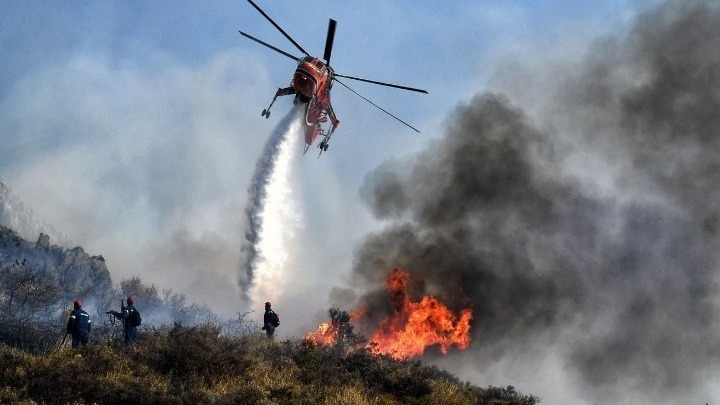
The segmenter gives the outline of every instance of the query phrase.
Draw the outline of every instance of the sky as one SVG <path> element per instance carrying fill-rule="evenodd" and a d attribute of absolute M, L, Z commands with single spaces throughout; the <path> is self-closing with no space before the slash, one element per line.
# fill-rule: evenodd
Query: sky
<path fill-rule="evenodd" d="M 299 53 L 245 1 L 212 1 L 179 5 L 174 2 L 36 2 L 11 0 L 0 3 L 0 177 L 40 216 L 92 255 L 103 255 L 114 280 L 134 277 L 181 293 L 224 314 L 255 309 L 243 304 L 237 283 L 248 186 L 265 143 L 293 103 L 279 98 L 269 120 L 260 116 L 278 87 L 288 86 L 295 65 L 290 60 L 238 35 L 239 29 L 292 53 Z M 329 17 L 338 21 L 331 64 L 338 73 L 428 89 L 428 95 L 345 81 L 349 86 L 422 131 L 417 134 L 338 85 L 332 92 L 333 107 L 341 122 L 327 153 L 318 160 L 312 152 L 292 160 L 289 178 L 295 201 L 292 253 L 275 300 L 286 337 L 304 333 L 323 320 L 330 305 L 341 301 L 339 292 L 365 287 L 367 252 L 407 216 L 424 223 L 426 210 L 380 202 L 377 184 L 390 172 L 401 178 L 408 172 L 437 174 L 444 166 L 418 165 L 418 156 L 438 161 L 456 134 L 462 140 L 471 111 L 505 110 L 508 104 L 522 111 L 529 133 L 559 133 L 550 144 L 559 158 L 538 159 L 546 173 L 578 182 L 572 193 L 608 210 L 627 201 L 664 204 L 668 196 L 658 191 L 668 178 L 629 176 L 625 180 L 634 187 L 618 187 L 619 167 L 631 167 L 655 154 L 607 157 L 618 145 L 594 140 L 593 116 L 568 107 L 585 100 L 570 90 L 597 69 L 609 70 L 624 86 L 643 79 L 622 69 L 643 24 L 653 27 L 657 19 L 642 17 L 665 3 L 653 0 L 589 2 L 557 1 L 459 1 L 451 2 L 321 1 L 312 3 L 257 1 L 260 6 L 311 54 L 322 55 Z M 563 348 L 564 342 L 574 341 L 577 323 L 555 323 L 543 330 L 541 346 L 498 333 L 500 343 L 478 350 L 477 361 L 469 364 L 451 355 L 436 362 L 478 385 L 511 385 L 544 398 L 546 403 L 652 403 L 667 393 L 650 383 L 642 361 L 617 366 L 617 373 L 640 373 L 639 379 L 621 382 L 607 376 L 613 365 L 593 368 L 590 357 Z M 709 402 L 720 395 L 720 388 L 702 381 L 697 386 L 679 379 L 681 398 Z M 437 201 L 409 181 L 401 182 L 411 195 Z M 660 367 L 683 365 L 694 356 L 660 361 Z M 608 298 L 594 297 L 585 302 L 593 316 L 611 316 L 587 302 Z M 500 102 L 475 97 L 488 93 L 503 94 Z M 563 196 L 567 185 L 543 183 Z M 699 369 L 717 377 L 717 370 L 703 364 Z M 589 352 L 603 346 L 584 341 Z M 573 205 L 569 211 L 589 209 L 585 205 Z M 694 338 L 716 337 L 708 331 Z M 642 141 L 630 145 L 643 152 Z M 591 322 L 582 327 L 603 328 Z"/>

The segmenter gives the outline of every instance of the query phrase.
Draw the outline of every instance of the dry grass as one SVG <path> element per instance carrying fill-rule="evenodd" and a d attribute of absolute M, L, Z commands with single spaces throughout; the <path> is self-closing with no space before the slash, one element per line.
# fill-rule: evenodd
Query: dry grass
<path fill-rule="evenodd" d="M 347 354 L 314 345 L 302 340 L 272 341 L 257 333 L 231 337 L 221 335 L 218 328 L 212 325 L 189 327 L 176 325 L 171 328 L 146 332 L 132 350 L 97 343 L 78 350 L 67 348 L 48 355 L 30 354 L 0 345 L 0 403 L 21 404 L 80 404 L 87 403 L 110 404 L 132 403 L 189 404 L 201 403 L 218 404 L 363 404 L 374 405 L 397 404 L 484 404 L 497 403 L 523 405 L 537 404 L 537 398 L 521 395 L 512 390 L 489 387 L 485 389 L 462 383 L 446 372 L 416 363 L 404 363 L 362 352 Z"/>

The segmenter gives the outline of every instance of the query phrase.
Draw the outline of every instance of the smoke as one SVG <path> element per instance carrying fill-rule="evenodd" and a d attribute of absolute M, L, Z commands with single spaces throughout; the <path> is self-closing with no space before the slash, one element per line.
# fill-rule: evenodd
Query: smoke
<path fill-rule="evenodd" d="M 246 210 L 247 224 L 244 243 L 241 248 L 243 259 L 240 284 L 246 297 L 258 302 L 267 300 L 282 294 L 280 276 L 290 255 L 289 248 L 294 236 L 293 232 L 303 220 L 292 196 L 289 173 L 293 160 L 298 154 L 297 140 L 301 139 L 299 132 L 301 123 L 298 119 L 298 109 L 292 109 L 279 123 L 265 145 L 263 153 L 257 164 L 249 191 L 248 204 Z"/>
<path fill-rule="evenodd" d="M 597 42 L 583 61 L 548 72 L 515 71 L 498 80 L 524 74 L 523 85 L 544 89 L 542 100 L 512 96 L 529 89 L 506 84 L 507 95 L 492 93 L 479 95 L 452 116 L 444 137 L 414 158 L 381 166 L 367 177 L 360 194 L 376 218 L 390 221 L 385 230 L 369 236 L 357 250 L 353 268 L 354 284 L 366 292 L 359 300 L 373 313 L 389 311 L 389 302 L 377 288 L 393 267 L 402 268 L 425 280 L 424 291 L 443 298 L 455 310 L 469 305 L 473 312 L 473 344 L 462 359 L 440 360 L 463 370 L 508 369 L 514 364 L 554 364 L 555 370 L 540 370 L 532 379 L 550 381 L 560 367 L 583 397 L 593 403 L 649 403 L 682 400 L 706 402 L 713 391 L 720 358 L 718 303 L 718 254 L 720 159 L 717 154 L 720 137 L 720 7 L 711 1 L 670 2 L 638 18 L 627 34 Z"/>

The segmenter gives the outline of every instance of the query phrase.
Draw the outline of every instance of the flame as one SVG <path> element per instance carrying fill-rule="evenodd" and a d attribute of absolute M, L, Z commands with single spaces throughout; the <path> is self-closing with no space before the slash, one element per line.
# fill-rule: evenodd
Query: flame
<path fill-rule="evenodd" d="M 455 314 L 436 298 L 432 296 L 424 296 L 420 302 L 412 302 L 407 292 L 408 283 L 415 281 L 409 273 L 399 269 L 395 269 L 386 280 L 385 284 L 389 291 L 393 307 L 393 315 L 382 322 L 379 328 L 371 337 L 369 347 L 374 352 L 389 355 L 397 359 L 408 359 L 423 354 L 428 346 L 439 345 L 441 352 L 446 354 L 449 348 L 454 345 L 461 349 L 467 348 L 470 343 L 470 323 L 472 316 L 470 309 L 462 309 L 459 315 Z"/>
<path fill-rule="evenodd" d="M 470 343 L 470 323 L 472 316 L 470 309 L 462 309 L 459 314 L 454 313 L 435 297 L 426 295 L 418 302 L 413 302 L 406 291 L 410 283 L 418 283 L 408 272 L 396 268 L 384 282 L 391 299 L 393 314 L 382 321 L 379 327 L 372 336 L 367 347 L 372 353 L 388 355 L 396 359 L 405 360 L 423 354 L 426 348 L 438 344 L 442 353 L 446 354 L 452 345 L 464 350 Z M 330 323 L 324 323 L 319 326 L 316 332 L 307 334 L 306 338 L 317 344 L 332 345 L 337 341 L 338 328 Z M 350 314 L 352 320 L 366 315 L 366 311 L 362 309 Z"/>
<path fill-rule="evenodd" d="M 315 332 L 310 332 L 305 335 L 305 339 L 309 340 L 317 345 L 332 345 L 336 343 L 338 338 L 339 330 L 338 326 L 330 322 L 320 324 Z M 354 320 L 366 315 L 366 311 L 362 306 L 350 312 L 349 315 L 351 320 Z"/>
<path fill-rule="evenodd" d="M 333 328 L 331 323 L 321 323 L 315 332 L 311 332 L 306 334 L 305 339 L 309 340 L 317 345 L 333 345 L 336 341 L 338 332 L 337 328 Z"/>

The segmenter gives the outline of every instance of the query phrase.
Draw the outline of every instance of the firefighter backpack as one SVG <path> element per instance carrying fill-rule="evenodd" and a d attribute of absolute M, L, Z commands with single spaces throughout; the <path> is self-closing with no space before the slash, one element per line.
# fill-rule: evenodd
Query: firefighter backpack
<path fill-rule="evenodd" d="M 142 320 L 140 314 L 137 310 L 133 309 L 134 310 L 131 310 L 128 316 L 128 320 L 131 326 L 132 326 L 136 327 L 141 325 Z"/>

